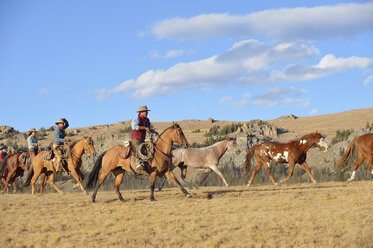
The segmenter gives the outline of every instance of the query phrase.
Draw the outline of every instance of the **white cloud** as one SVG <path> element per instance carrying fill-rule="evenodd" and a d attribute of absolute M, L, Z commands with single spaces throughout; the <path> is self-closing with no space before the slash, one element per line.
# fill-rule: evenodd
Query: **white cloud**
<path fill-rule="evenodd" d="M 315 108 L 313 108 L 310 113 L 310 115 L 314 115 L 318 113 L 318 110 Z"/>
<path fill-rule="evenodd" d="M 265 36 L 278 39 L 289 40 L 303 39 L 310 40 L 323 38 L 350 37 L 357 34 L 373 30 L 373 2 L 368 2 L 364 3 L 353 3 L 324 6 L 320 6 L 308 8 L 304 7 L 274 9 L 256 12 L 245 15 L 231 15 L 227 13 L 217 14 L 204 14 L 188 18 L 173 18 L 165 20 L 155 24 L 152 31 L 158 38 L 177 39 L 183 40 L 188 39 L 198 39 L 211 38 L 221 36 L 239 36 L 243 37 L 258 36 Z"/>
<path fill-rule="evenodd" d="M 38 92 L 39 95 L 44 95 L 50 93 L 50 90 L 47 88 L 41 88 L 43 89 L 39 89 Z"/>
<path fill-rule="evenodd" d="M 320 53 L 315 47 L 299 43 L 282 43 L 274 46 L 255 40 L 246 40 L 234 44 L 230 49 L 221 54 L 197 61 L 176 64 L 168 69 L 164 70 L 150 70 L 142 74 L 135 79 L 131 79 L 124 82 L 113 89 L 103 89 L 95 91 L 99 100 L 109 97 L 111 94 L 125 91 L 130 92 L 132 97 L 141 99 L 150 97 L 156 95 L 173 94 L 191 88 L 197 88 L 209 90 L 233 84 L 246 85 L 271 84 L 281 82 L 296 82 L 320 78 L 328 75 L 353 69 L 357 69 L 366 68 L 372 65 L 373 60 L 369 58 L 352 57 L 346 58 L 338 58 L 331 54 L 324 56 L 317 65 L 313 65 L 299 64 L 298 62 L 311 58 Z M 278 64 L 285 64 L 290 62 L 293 63 L 280 70 L 274 67 Z"/>
<path fill-rule="evenodd" d="M 267 90 L 262 94 L 258 96 L 253 97 L 253 101 L 249 102 L 250 105 L 267 107 L 282 106 L 296 105 L 297 107 L 302 108 L 308 107 L 310 104 L 309 100 L 302 98 L 298 98 L 303 95 L 305 91 L 303 90 L 297 90 L 293 87 L 283 88 L 279 87 L 277 88 L 271 88 Z"/>
<path fill-rule="evenodd" d="M 225 96 L 221 98 L 220 98 L 219 102 L 222 103 L 228 102 L 232 100 L 234 98 L 231 96 Z"/>
<path fill-rule="evenodd" d="M 164 58 L 167 59 L 172 58 L 179 57 L 185 54 L 185 51 L 183 50 L 170 50 L 163 54 L 162 54 L 158 51 L 150 51 L 149 53 L 151 58 L 156 58 L 156 59 L 160 58 Z"/>
<path fill-rule="evenodd" d="M 369 76 L 364 80 L 364 85 L 368 85 L 369 83 L 373 81 L 373 75 Z"/>

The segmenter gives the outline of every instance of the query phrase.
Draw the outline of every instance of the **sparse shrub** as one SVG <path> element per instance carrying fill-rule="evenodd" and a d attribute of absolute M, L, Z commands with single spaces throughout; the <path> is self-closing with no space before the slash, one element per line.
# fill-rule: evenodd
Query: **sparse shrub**
<path fill-rule="evenodd" d="M 350 134 L 354 132 L 354 130 L 352 129 L 349 129 L 345 130 L 338 130 L 336 131 L 336 135 L 332 140 L 331 145 L 333 145 L 342 141 L 343 141 L 347 140 Z"/>
<path fill-rule="evenodd" d="M 196 129 L 191 132 L 193 133 L 200 133 L 201 132 L 200 129 Z"/>

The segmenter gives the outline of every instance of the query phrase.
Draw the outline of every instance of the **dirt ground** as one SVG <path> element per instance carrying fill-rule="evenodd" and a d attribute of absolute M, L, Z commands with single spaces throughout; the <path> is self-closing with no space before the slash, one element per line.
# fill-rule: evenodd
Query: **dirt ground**
<path fill-rule="evenodd" d="M 122 191 L 127 203 L 119 202 L 114 192 L 99 192 L 95 203 L 90 203 L 90 196 L 79 193 L 69 193 L 62 195 L 55 193 L 33 196 L 26 194 L 18 194 L 0 195 L 0 247 L 7 247 L 219 247 L 373 247 L 373 181 L 364 181 L 347 184 L 343 183 L 300 184 L 277 186 L 260 186 L 248 188 L 244 186 L 226 188 L 218 187 L 203 187 L 198 191 L 192 189 L 193 198 L 187 199 L 178 188 L 166 189 L 155 194 L 157 202 L 150 202 L 148 190 L 140 190 Z"/>

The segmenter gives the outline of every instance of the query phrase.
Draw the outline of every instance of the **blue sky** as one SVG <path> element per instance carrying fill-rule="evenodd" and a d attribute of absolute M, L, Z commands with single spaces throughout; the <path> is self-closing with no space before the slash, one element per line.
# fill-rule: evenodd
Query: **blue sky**
<path fill-rule="evenodd" d="M 139 106 L 146 105 L 152 110 L 149 116 L 152 121 L 175 121 L 189 119 L 208 119 L 248 121 L 254 119 L 271 119 L 290 114 L 301 116 L 319 115 L 361 108 L 372 107 L 373 83 L 373 1 L 367 1 L 186 1 L 66 1 L 0 0 L 0 97 L 2 105 L 0 125 L 9 125 L 20 131 L 25 131 L 31 128 L 50 127 L 61 117 L 66 117 L 74 128 L 129 120 L 134 117 Z"/>

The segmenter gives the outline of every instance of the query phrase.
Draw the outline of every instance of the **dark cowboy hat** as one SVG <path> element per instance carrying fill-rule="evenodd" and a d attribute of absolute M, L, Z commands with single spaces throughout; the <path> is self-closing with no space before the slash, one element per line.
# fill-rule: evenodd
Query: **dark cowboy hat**
<path fill-rule="evenodd" d="M 2 144 L 0 148 L 0 150 L 5 149 L 7 149 L 7 146 Z"/>
<path fill-rule="evenodd" d="M 136 112 L 147 112 L 151 110 L 148 110 L 147 106 L 140 106 L 138 111 Z"/>

